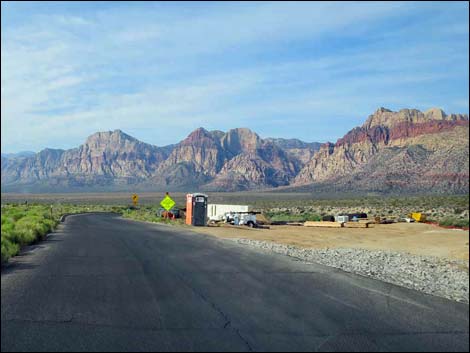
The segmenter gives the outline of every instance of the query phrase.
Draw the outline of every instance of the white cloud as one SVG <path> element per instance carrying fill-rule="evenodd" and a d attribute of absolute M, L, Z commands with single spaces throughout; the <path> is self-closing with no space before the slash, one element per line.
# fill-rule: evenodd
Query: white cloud
<path fill-rule="evenodd" d="M 123 129 L 155 134 L 155 143 L 172 143 L 195 127 L 203 125 L 214 128 L 234 127 L 240 124 L 261 126 L 281 116 L 295 120 L 299 126 L 306 115 L 320 125 L 327 115 L 344 116 L 367 114 L 379 101 L 397 104 L 434 101 L 436 94 L 421 88 L 444 81 L 451 82 L 469 72 L 454 63 L 468 62 L 468 53 L 462 53 L 461 46 L 451 46 L 442 54 L 442 42 L 435 41 L 399 44 L 391 47 L 384 44 L 386 40 L 409 39 L 400 27 L 391 26 L 376 34 L 384 22 L 388 24 L 419 5 L 404 3 L 324 3 L 260 3 L 240 5 L 223 3 L 190 16 L 188 12 L 136 8 L 130 11 L 99 11 L 89 16 L 40 14 L 21 26 L 2 28 L 1 74 L 2 149 L 15 150 L 78 145 L 89 134 L 97 130 Z M 451 33 L 463 33 L 461 27 L 443 26 Z M 451 40 L 453 36 L 442 29 L 440 35 Z M 425 31 L 417 23 L 411 30 Z M 302 55 L 294 55 L 300 42 Z M 409 89 L 414 85 L 420 88 L 420 93 Z M 371 38 L 365 43 L 354 44 Z"/>

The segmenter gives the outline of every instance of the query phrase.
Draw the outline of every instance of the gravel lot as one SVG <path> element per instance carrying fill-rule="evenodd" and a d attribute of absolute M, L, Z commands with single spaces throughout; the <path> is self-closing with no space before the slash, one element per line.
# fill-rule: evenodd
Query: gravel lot
<path fill-rule="evenodd" d="M 425 256 L 389 251 L 375 251 L 359 249 L 342 248 L 336 249 L 306 249 L 293 246 L 263 241 L 247 239 L 230 239 L 237 243 L 297 258 L 307 262 L 313 262 L 337 268 L 349 272 L 378 279 L 387 282 L 460 302 L 469 303 L 469 262 L 464 260 L 453 260 L 429 256 Z"/>

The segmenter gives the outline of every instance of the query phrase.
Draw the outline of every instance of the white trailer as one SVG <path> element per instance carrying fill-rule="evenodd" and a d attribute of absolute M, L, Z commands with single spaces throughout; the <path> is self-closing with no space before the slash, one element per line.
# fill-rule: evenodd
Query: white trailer
<path fill-rule="evenodd" d="M 251 212 L 251 206 L 245 205 L 240 205 L 220 204 L 208 204 L 207 211 L 208 221 L 223 221 L 226 214 L 230 213 Z"/>

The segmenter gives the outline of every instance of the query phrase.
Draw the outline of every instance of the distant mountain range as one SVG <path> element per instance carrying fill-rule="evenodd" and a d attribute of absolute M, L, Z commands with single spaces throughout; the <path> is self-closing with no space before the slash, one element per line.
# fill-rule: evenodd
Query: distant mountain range
<path fill-rule="evenodd" d="M 99 191 L 132 190 L 229 191 L 270 189 L 296 191 L 366 192 L 371 191 L 389 193 L 415 192 L 438 193 L 468 193 L 469 161 L 469 121 L 467 115 L 457 114 L 446 115 L 441 109 L 431 109 L 423 113 L 414 109 L 403 109 L 396 113 L 381 107 L 361 126 L 353 129 L 335 143 L 308 143 L 295 139 L 260 138 L 255 132 L 245 128 L 232 129 L 226 132 L 197 129 L 181 142 L 163 148 L 144 143 L 119 130 L 96 133 L 88 137 L 83 145 L 70 150 L 46 149 L 32 155 L 1 156 L 1 180 L 3 192 Z"/>
<path fill-rule="evenodd" d="M 28 151 L 20 151 L 22 152 L 14 153 L 1 153 L 1 157 L 4 158 L 11 158 L 24 157 L 28 157 L 36 154 L 34 153 L 36 152 Z"/>
<path fill-rule="evenodd" d="M 184 190 L 201 187 L 206 190 L 242 190 L 289 185 L 301 169 L 320 147 L 321 143 L 306 143 L 296 139 L 261 139 L 256 133 L 244 128 L 234 129 L 227 132 L 217 131 L 208 131 L 203 128 L 199 128 L 191 133 L 186 139 L 176 144 L 163 147 L 159 147 L 141 142 L 119 130 L 96 133 L 88 137 L 84 144 L 76 148 L 68 150 L 54 149 L 45 149 L 34 155 L 2 158 L 2 191 L 29 192 L 119 190 L 135 189 L 156 190 Z"/>

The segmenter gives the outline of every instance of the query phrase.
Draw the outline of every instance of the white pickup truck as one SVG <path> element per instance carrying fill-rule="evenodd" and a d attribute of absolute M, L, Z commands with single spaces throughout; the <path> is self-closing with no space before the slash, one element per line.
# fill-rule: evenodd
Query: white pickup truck
<path fill-rule="evenodd" d="M 235 225 L 245 225 L 252 228 L 257 226 L 256 213 L 252 212 L 229 212 L 225 214 L 225 222 L 228 223 Z"/>

